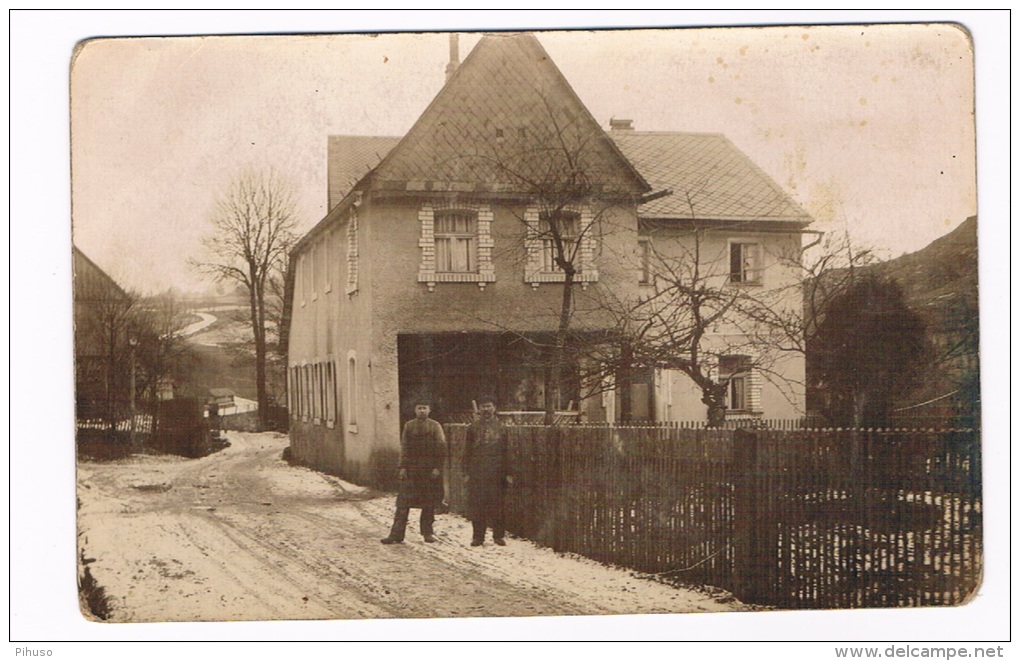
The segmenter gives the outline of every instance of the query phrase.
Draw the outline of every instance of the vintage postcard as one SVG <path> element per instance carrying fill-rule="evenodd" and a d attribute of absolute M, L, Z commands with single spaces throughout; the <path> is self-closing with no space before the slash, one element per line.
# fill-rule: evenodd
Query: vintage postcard
<path fill-rule="evenodd" d="M 177 622 L 667 614 L 960 606 L 976 598 L 984 571 L 978 288 L 974 41 L 961 24 L 936 23 L 608 30 L 95 38 L 79 43 L 70 66 L 74 286 L 78 573 L 82 615 L 97 622 Z"/>

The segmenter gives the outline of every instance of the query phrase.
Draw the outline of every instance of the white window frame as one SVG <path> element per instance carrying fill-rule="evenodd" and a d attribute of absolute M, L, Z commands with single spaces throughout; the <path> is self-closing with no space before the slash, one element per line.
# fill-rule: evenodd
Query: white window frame
<path fill-rule="evenodd" d="M 542 249 L 542 274 L 549 274 L 562 272 L 561 268 L 555 262 L 556 255 L 555 240 L 552 236 L 552 230 L 548 220 L 543 220 L 540 212 L 539 217 L 539 229 L 541 233 Z M 580 260 L 580 254 L 578 245 L 581 223 L 580 213 L 572 210 L 564 210 L 560 213 L 571 214 L 572 227 L 570 232 L 564 231 L 564 226 L 559 229 L 560 238 L 564 246 L 564 253 L 568 256 L 572 255 L 574 259 Z"/>
<path fill-rule="evenodd" d="M 299 414 L 297 402 L 296 381 L 296 366 L 290 365 L 287 372 L 288 386 L 288 407 L 291 420 L 299 418 Z"/>
<path fill-rule="evenodd" d="M 421 251 L 421 259 L 417 282 L 425 284 L 430 292 L 434 291 L 437 283 L 476 283 L 480 289 L 484 290 L 487 284 L 495 281 L 496 275 L 492 254 L 494 243 L 492 236 L 492 227 L 494 216 L 491 206 L 483 203 L 436 200 L 424 202 L 419 209 L 418 217 L 421 230 L 418 244 Z M 473 271 L 440 271 L 437 264 L 436 227 L 436 215 L 446 212 L 475 214 L 476 220 L 475 256 L 477 260 Z"/>
<path fill-rule="evenodd" d="M 477 212 L 458 209 L 446 209 L 434 211 L 434 237 L 436 268 L 436 274 L 471 273 L 478 273 L 477 245 L 478 241 L 478 221 Z M 443 228 L 444 221 L 451 219 L 466 221 L 467 229 Z M 458 264 L 458 256 L 466 246 L 466 260 L 464 264 Z"/>
<path fill-rule="evenodd" d="M 756 415 L 761 413 L 761 398 L 762 384 L 760 371 L 754 367 L 754 357 L 745 353 L 720 356 L 716 366 L 714 377 L 719 382 L 726 381 L 727 390 L 726 395 L 726 411 L 728 416 L 738 417 L 744 415 Z M 722 362 L 728 358 L 746 361 L 746 370 L 731 372 L 722 372 Z M 733 402 L 733 389 L 738 383 L 742 389 L 742 407 L 735 408 Z"/>
<path fill-rule="evenodd" d="M 358 400 L 357 367 L 357 359 L 356 352 L 352 350 L 347 353 L 347 431 L 350 433 L 358 433 Z"/>
<path fill-rule="evenodd" d="M 319 425 L 323 422 L 322 399 L 322 364 L 317 362 L 312 365 L 312 393 L 311 391 L 313 424 Z"/>
<path fill-rule="evenodd" d="M 324 392 L 325 404 L 325 423 L 327 427 L 331 429 L 335 427 L 336 419 L 336 376 L 335 365 L 332 356 L 328 356 L 324 366 L 325 374 Z"/>
<path fill-rule="evenodd" d="M 764 279 L 764 252 L 760 240 L 729 239 L 728 244 L 728 271 L 727 282 L 732 285 L 759 286 L 763 285 Z M 748 247 L 753 247 L 754 251 L 755 266 L 751 267 L 746 266 L 748 261 L 745 251 Z M 734 271 L 734 250 L 739 250 L 739 271 Z"/>
<path fill-rule="evenodd" d="M 301 422 L 307 422 L 311 419 L 309 402 L 310 392 L 310 372 L 308 363 L 303 363 L 300 367 L 302 401 Z"/>
<path fill-rule="evenodd" d="M 547 239 L 539 207 L 530 204 L 526 209 L 524 219 L 526 227 L 525 245 L 526 257 L 524 281 L 536 289 L 543 283 L 563 283 L 567 275 L 560 269 L 552 271 L 546 269 L 546 260 L 547 243 L 552 240 Z M 567 207 L 564 211 L 579 214 L 577 223 L 580 243 L 575 259 L 575 271 L 574 281 L 580 283 L 583 289 L 587 289 L 589 283 L 598 282 L 598 272 L 595 261 L 596 240 L 594 236 L 594 218 L 589 205 Z"/>

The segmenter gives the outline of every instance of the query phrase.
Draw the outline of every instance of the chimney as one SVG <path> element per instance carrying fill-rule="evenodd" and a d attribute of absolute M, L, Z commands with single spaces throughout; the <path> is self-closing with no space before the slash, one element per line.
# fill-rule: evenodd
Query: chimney
<path fill-rule="evenodd" d="M 452 32 L 449 36 L 449 62 L 446 67 L 446 81 L 448 82 L 460 64 L 459 57 L 459 42 L 458 34 Z"/>
<path fill-rule="evenodd" d="M 611 131 L 630 131 L 634 130 L 632 119 L 620 119 L 610 118 L 610 127 Z"/>

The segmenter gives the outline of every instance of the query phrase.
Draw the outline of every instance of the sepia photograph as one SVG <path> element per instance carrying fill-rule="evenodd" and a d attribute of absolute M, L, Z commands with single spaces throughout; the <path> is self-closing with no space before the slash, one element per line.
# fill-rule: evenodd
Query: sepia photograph
<path fill-rule="evenodd" d="M 522 29 L 500 23 L 468 29 L 155 33 L 83 37 L 67 55 L 70 187 L 66 237 L 73 405 L 66 460 L 73 462 L 74 588 L 82 621 L 101 628 L 121 624 L 498 620 L 553 622 L 563 616 L 693 616 L 720 628 L 794 612 L 936 612 L 967 608 L 981 598 L 986 572 L 985 467 L 991 452 L 982 433 L 975 37 L 962 22 L 887 22 Z"/>

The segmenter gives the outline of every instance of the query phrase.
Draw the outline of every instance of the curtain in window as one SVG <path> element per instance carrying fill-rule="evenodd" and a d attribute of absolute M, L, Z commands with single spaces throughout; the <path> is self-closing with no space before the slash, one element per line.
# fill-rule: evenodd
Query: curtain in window
<path fill-rule="evenodd" d="M 477 215 L 472 212 L 445 212 L 436 214 L 435 221 L 436 270 L 440 272 L 477 272 Z"/>
<path fill-rule="evenodd" d="M 719 377 L 721 381 L 727 383 L 728 408 L 732 410 L 745 410 L 749 408 L 748 396 L 748 381 L 751 370 L 751 360 L 749 356 L 721 356 L 719 362 Z"/>

